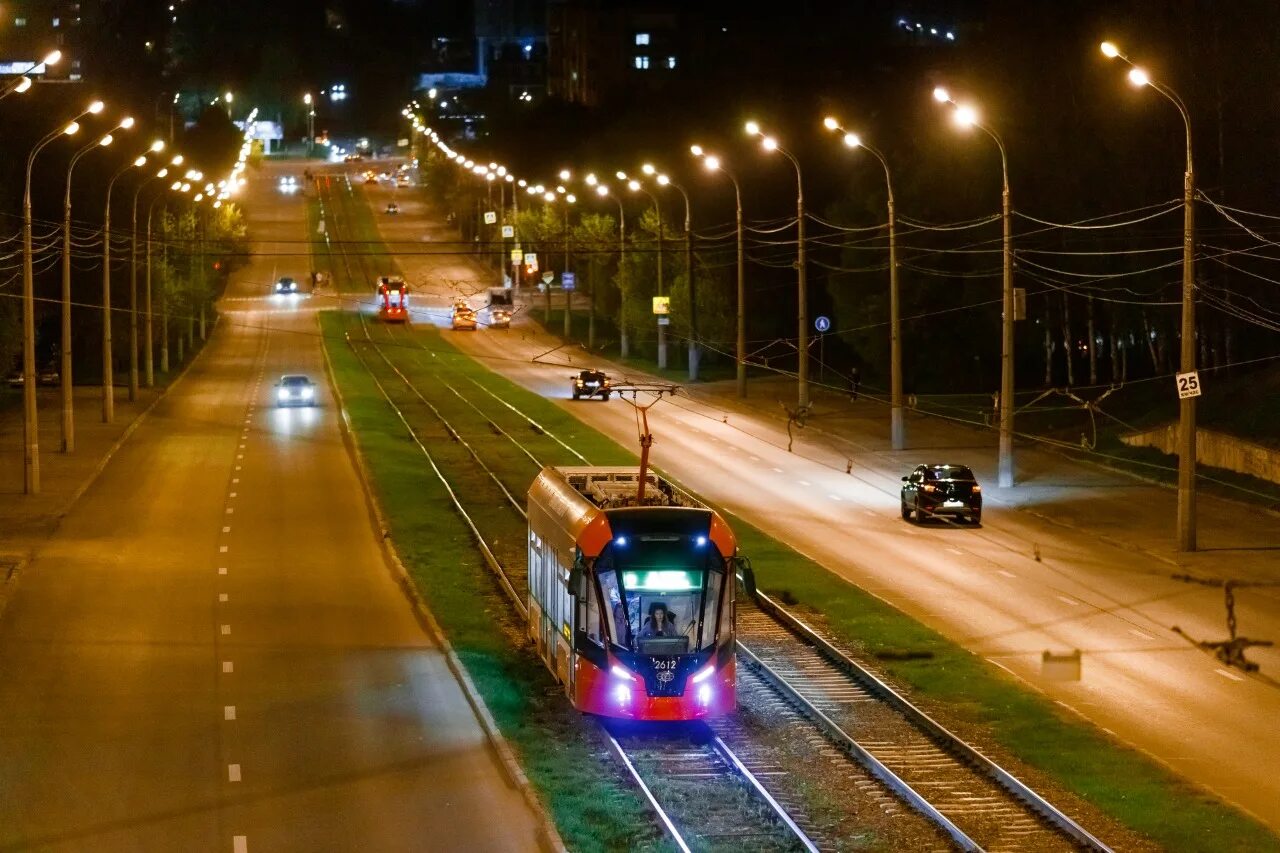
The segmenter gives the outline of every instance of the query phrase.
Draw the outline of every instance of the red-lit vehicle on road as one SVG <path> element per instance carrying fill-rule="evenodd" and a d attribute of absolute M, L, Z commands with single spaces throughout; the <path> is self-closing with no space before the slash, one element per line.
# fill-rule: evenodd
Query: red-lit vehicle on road
<path fill-rule="evenodd" d="M 528 630 L 538 652 L 578 710 L 602 716 L 651 721 L 681 721 L 717 717 L 735 710 L 735 593 L 736 539 L 721 515 L 652 472 L 647 473 L 644 499 L 638 498 L 638 474 L 636 468 L 544 467 L 528 493 Z"/>
<path fill-rule="evenodd" d="M 377 289 L 377 309 L 379 318 L 386 322 L 398 322 L 402 323 L 408 321 L 408 288 L 402 277 L 396 276 L 384 276 L 379 278 Z"/>

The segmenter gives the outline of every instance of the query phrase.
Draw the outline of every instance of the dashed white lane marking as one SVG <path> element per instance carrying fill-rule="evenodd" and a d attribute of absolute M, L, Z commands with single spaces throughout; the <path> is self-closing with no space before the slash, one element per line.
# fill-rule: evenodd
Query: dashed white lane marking
<path fill-rule="evenodd" d="M 950 553 L 957 555 L 963 555 L 962 551 L 958 549 L 948 547 L 946 550 Z"/>
<path fill-rule="evenodd" d="M 1220 668 L 1216 668 L 1215 672 L 1220 675 L 1234 681 L 1241 681 L 1245 680 L 1244 677 Z"/>
<path fill-rule="evenodd" d="M 1064 603 L 1074 606 L 1078 606 L 1081 602 L 1065 596 L 1057 595 L 1056 598 Z"/>
<path fill-rule="evenodd" d="M 240 480 L 239 478 L 233 478 L 232 481 L 233 484 L 239 484 Z M 234 498 L 234 493 L 232 495 Z"/>
<path fill-rule="evenodd" d="M 225 603 L 229 601 L 229 595 L 226 593 L 219 593 L 219 603 Z"/>
<path fill-rule="evenodd" d="M 220 626 L 220 633 L 223 635 L 229 635 L 231 632 L 231 626 L 228 624 L 224 624 Z"/>
<path fill-rule="evenodd" d="M 236 706 L 232 705 L 224 706 L 224 720 L 228 721 L 232 721 L 236 720 Z"/>
<path fill-rule="evenodd" d="M 242 466 L 238 465 L 237 464 L 234 468 L 234 470 L 238 471 L 242 470 Z"/>
<path fill-rule="evenodd" d="M 230 782 L 241 782 L 241 768 L 239 764 L 228 764 L 228 778 Z"/>
<path fill-rule="evenodd" d="M 997 573 L 1007 578 L 1014 578 L 1018 577 L 1015 574 L 1002 569 L 998 569 Z"/>
<path fill-rule="evenodd" d="M 223 533 L 229 533 L 231 529 L 230 526 L 225 526 L 221 529 Z"/>
<path fill-rule="evenodd" d="M 219 552 L 222 553 L 227 553 L 229 549 L 229 546 L 225 545 L 223 545 L 219 547 Z"/>
<path fill-rule="evenodd" d="M 218 570 L 218 574 L 221 575 L 226 575 L 228 571 L 229 570 L 225 567 L 219 567 Z"/>
<path fill-rule="evenodd" d="M 245 444 L 241 443 L 240 445 L 239 443 L 238 449 L 243 449 L 245 448 Z"/>
<path fill-rule="evenodd" d="M 225 511 L 225 514 L 229 515 L 234 513 L 234 508 L 227 507 Z"/>
<path fill-rule="evenodd" d="M 248 853 L 247 837 L 243 835 L 233 836 L 233 853 Z"/>
<path fill-rule="evenodd" d="M 234 665 L 232 661 L 222 661 L 222 673 L 234 673 Z"/>
<path fill-rule="evenodd" d="M 242 459 L 244 458 L 244 454 L 237 454 L 236 457 L 238 459 Z"/>
<path fill-rule="evenodd" d="M 1129 628 L 1128 631 L 1131 635 L 1144 639 L 1149 640 L 1155 639 L 1153 636 L 1137 629 Z"/>
<path fill-rule="evenodd" d="M 233 491 L 229 493 L 229 497 L 232 498 L 236 498 L 238 495 L 238 493 Z"/>
<path fill-rule="evenodd" d="M 778 467 L 774 467 L 771 469 L 775 472 L 779 473 L 783 473 L 783 469 L 782 469 Z"/>

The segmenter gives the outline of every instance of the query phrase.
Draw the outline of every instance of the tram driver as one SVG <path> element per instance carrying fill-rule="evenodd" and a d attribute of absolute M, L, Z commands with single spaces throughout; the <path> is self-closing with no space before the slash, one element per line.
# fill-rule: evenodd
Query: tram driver
<path fill-rule="evenodd" d="M 656 601 L 651 603 L 649 607 L 649 613 L 639 633 L 639 640 L 658 638 L 674 638 L 684 636 L 677 629 L 665 602 Z"/>

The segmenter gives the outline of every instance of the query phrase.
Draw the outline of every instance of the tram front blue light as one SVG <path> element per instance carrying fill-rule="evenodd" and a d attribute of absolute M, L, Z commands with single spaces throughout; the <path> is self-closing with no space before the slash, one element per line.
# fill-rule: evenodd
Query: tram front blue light
<path fill-rule="evenodd" d="M 695 542 L 696 540 L 696 546 L 700 547 L 705 546 L 707 540 L 705 536 L 697 536 Z"/>
<path fill-rule="evenodd" d="M 617 536 L 614 541 L 616 545 L 620 546 L 625 547 L 627 543 L 627 538 L 624 536 Z"/>

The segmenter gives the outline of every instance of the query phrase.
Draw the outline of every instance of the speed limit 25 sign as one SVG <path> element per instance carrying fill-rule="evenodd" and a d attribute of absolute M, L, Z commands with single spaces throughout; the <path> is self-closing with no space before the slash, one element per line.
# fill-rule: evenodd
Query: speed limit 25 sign
<path fill-rule="evenodd" d="M 1179 398 L 1183 399 L 1200 396 L 1202 394 L 1197 370 L 1184 373 L 1179 373 L 1175 375 L 1178 394 Z"/>

